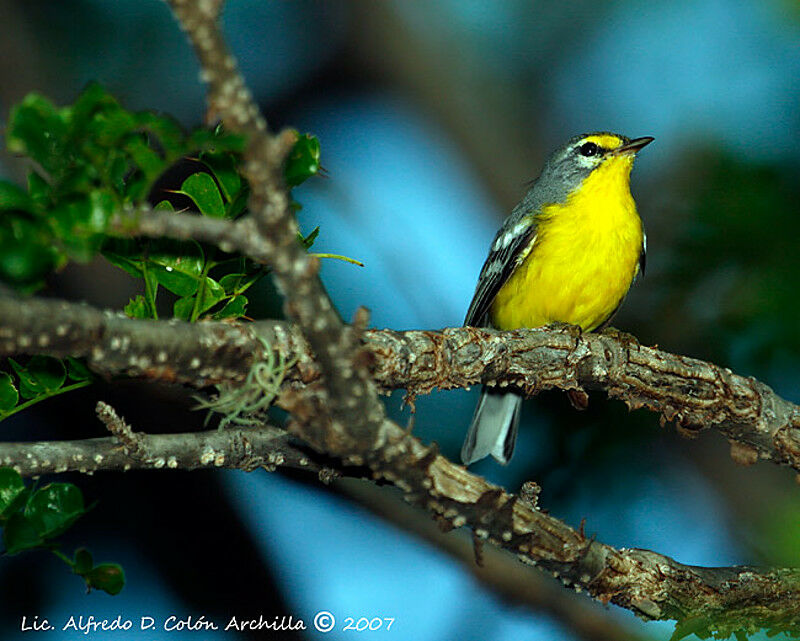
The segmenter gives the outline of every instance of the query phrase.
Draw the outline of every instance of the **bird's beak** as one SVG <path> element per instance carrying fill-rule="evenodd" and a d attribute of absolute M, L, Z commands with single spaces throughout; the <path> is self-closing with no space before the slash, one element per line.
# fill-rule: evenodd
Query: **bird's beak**
<path fill-rule="evenodd" d="M 654 137 L 646 136 L 630 140 L 628 143 L 621 146 L 611 152 L 612 155 L 635 155 L 640 150 L 654 140 Z"/>

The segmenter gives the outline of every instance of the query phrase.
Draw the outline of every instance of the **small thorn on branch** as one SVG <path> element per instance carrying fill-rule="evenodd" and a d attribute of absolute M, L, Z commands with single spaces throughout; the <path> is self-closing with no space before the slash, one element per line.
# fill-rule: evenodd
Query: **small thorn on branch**
<path fill-rule="evenodd" d="M 125 422 L 110 405 L 102 401 L 98 401 L 96 408 L 96 412 L 99 419 L 114 436 L 120 441 L 126 454 L 132 458 L 139 460 L 145 460 L 147 456 L 143 441 L 143 436 L 133 431 L 132 427 Z"/>

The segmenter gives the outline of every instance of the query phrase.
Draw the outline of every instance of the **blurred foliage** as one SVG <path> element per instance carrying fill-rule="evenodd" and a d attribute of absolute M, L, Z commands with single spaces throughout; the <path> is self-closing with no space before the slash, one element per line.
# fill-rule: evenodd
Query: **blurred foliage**
<path fill-rule="evenodd" d="M 712 357 L 718 357 L 738 367 L 763 374 L 776 359 L 800 358 L 800 298 L 797 291 L 797 277 L 800 272 L 800 254 L 797 250 L 800 231 L 797 203 L 800 198 L 800 183 L 795 167 L 758 165 L 722 152 L 708 152 L 691 164 L 683 200 L 689 207 L 686 230 L 679 237 L 670 275 L 672 292 L 668 306 L 686 313 L 700 329 L 699 339 Z"/>
<path fill-rule="evenodd" d="M 72 526 L 89 508 L 85 507 L 82 493 L 78 487 L 69 483 L 52 483 L 40 488 L 26 486 L 19 473 L 8 467 L 0 467 L 0 524 L 5 554 L 12 555 L 25 551 L 36 549 L 50 550 L 70 567 L 74 573 L 82 577 L 88 589 L 101 589 L 113 595 L 119 593 L 124 586 L 125 576 L 122 567 L 114 563 L 104 563 L 95 565 L 88 550 L 81 548 L 76 551 L 73 558 L 64 555 L 53 540 Z"/>

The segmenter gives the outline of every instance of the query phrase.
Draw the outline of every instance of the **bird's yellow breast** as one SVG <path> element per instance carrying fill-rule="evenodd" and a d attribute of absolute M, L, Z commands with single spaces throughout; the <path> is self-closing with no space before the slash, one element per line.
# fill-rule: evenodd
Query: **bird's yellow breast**
<path fill-rule="evenodd" d="M 535 239 L 524 258 L 497 294 L 490 309 L 490 321 L 498 330 L 540 326 L 557 321 L 578 325 L 588 332 L 597 328 L 614 312 L 626 294 L 637 271 L 643 240 L 642 225 L 629 189 L 629 179 L 634 157 L 625 155 L 610 158 L 592 172 L 564 203 L 546 206 L 537 217 L 537 231 Z"/>

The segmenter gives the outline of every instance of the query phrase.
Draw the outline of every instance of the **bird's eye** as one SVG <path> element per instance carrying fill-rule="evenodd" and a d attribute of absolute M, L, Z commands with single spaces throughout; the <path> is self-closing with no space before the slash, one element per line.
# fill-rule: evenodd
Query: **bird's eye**
<path fill-rule="evenodd" d="M 595 156 L 598 153 L 599 149 L 598 145 L 592 142 L 586 142 L 580 146 L 578 150 L 581 155 L 587 157 Z"/>

